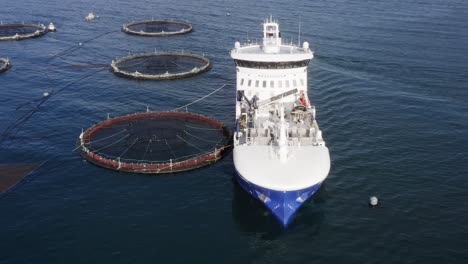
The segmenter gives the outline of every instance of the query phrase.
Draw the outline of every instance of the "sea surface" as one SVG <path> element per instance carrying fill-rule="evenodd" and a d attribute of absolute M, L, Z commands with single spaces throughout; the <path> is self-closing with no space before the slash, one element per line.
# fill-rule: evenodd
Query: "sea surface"
<path fill-rule="evenodd" d="M 34 113 L 22 123 L 0 145 L 1 164 L 46 162 L 18 186 L 0 198 L 0 263 L 344 263 L 465 263 L 468 258 L 468 29 L 468 1 L 460 0 L 312 1 L 190 0 L 168 1 L 152 0 L 22 1 L 0 0 L 0 20 L 7 22 L 55 23 L 59 31 L 35 39 L 13 42 L 0 42 L 0 57 L 10 57 L 14 68 L 0 75 L 0 134 L 27 113 Z M 228 54 L 235 41 L 253 41 L 261 36 L 261 22 L 270 15 L 279 20 L 285 41 L 309 41 L 316 54 L 309 67 L 309 96 L 317 108 L 317 118 L 331 155 L 331 171 L 320 191 L 301 208 L 289 228 L 283 229 L 260 203 L 250 198 L 235 182 L 232 155 L 204 169 L 161 177 L 154 177 L 110 171 L 87 163 L 73 150 L 81 130 L 107 118 L 147 110 L 168 110 L 190 103 L 227 84 L 231 84 L 209 97 L 189 107 L 189 111 L 209 115 L 231 126 L 234 122 L 235 67 Z M 158 82 L 129 80 L 115 76 L 106 68 L 77 67 L 76 65 L 108 64 L 118 56 L 153 51 L 188 51 L 209 56 L 213 63 L 212 71 L 192 78 Z M 127 35 L 119 31 L 123 23 L 150 18 L 186 20 L 196 29 L 190 34 L 164 38 L 149 38 Z M 380 207 L 370 209 L 367 202 L 372 195 L 379 197 Z M 90 11 L 100 17 L 91 23 L 83 19 Z M 44 92 L 53 95 L 40 105 Z"/>

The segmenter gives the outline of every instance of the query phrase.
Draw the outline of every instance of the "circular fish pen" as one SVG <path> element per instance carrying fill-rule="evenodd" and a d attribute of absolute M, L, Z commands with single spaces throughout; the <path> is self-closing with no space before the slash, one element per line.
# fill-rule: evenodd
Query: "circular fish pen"
<path fill-rule="evenodd" d="M 156 52 L 152 53 L 149 53 L 130 55 L 111 62 L 111 69 L 114 74 L 127 78 L 143 80 L 163 80 L 185 78 L 203 73 L 211 69 L 211 62 L 207 57 L 190 53 L 176 52 Z"/>
<path fill-rule="evenodd" d="M 0 73 L 4 72 L 11 68 L 12 65 L 10 61 L 8 60 L 10 59 L 2 58 L 0 56 Z"/>
<path fill-rule="evenodd" d="M 206 116 L 185 112 L 167 111 L 169 112 L 144 112 L 108 119 L 93 126 L 81 133 L 78 142 L 81 156 L 88 161 L 96 165 L 106 168 L 119 171 L 150 174 L 158 174 L 180 172 L 194 169 L 209 165 L 223 158 L 231 149 L 231 132 L 227 127 L 218 121 Z"/>
<path fill-rule="evenodd" d="M 177 35 L 189 33 L 193 30 L 192 25 L 188 23 L 179 21 L 163 20 L 147 20 L 143 21 L 139 21 L 126 24 L 122 25 L 122 31 L 128 34 L 135 35 L 152 37 L 156 37 Z"/>
<path fill-rule="evenodd" d="M 5 24 L 1 23 L 0 26 L 0 41 L 23 40 L 23 39 L 34 38 L 39 37 L 47 33 L 47 27 L 42 24 L 27 24 L 21 23 Z"/>

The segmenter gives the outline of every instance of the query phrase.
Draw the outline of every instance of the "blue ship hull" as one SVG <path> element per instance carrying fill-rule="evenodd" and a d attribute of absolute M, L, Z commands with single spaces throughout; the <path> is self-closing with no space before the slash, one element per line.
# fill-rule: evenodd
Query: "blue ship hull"
<path fill-rule="evenodd" d="M 242 188 L 255 198 L 265 204 L 273 214 L 280 222 L 285 227 L 289 225 L 299 207 L 317 191 L 320 187 L 322 183 L 318 183 L 310 187 L 304 189 L 292 191 L 280 191 L 264 188 L 251 183 L 244 178 L 236 170 L 237 180 Z"/>

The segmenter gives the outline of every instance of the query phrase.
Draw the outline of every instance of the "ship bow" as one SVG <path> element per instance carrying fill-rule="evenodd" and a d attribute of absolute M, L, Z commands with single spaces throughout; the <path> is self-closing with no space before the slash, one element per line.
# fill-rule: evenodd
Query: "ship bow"
<path fill-rule="evenodd" d="M 238 173 L 237 178 L 240 185 L 244 189 L 254 197 L 263 203 L 279 221 L 284 227 L 288 226 L 291 222 L 295 214 L 302 204 L 310 198 L 320 187 L 322 183 L 318 183 L 310 187 L 298 190 L 288 191 L 281 191 L 268 189 L 251 183 L 244 178 Z"/>

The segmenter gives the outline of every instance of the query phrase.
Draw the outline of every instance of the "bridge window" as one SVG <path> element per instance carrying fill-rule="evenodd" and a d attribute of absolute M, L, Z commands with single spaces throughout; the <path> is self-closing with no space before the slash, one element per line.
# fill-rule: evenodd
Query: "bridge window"
<path fill-rule="evenodd" d="M 259 80 L 256 80 L 255 83 L 255 87 L 257 87 L 258 89 L 259 85 Z"/>
<path fill-rule="evenodd" d="M 270 88 L 274 88 L 274 81 L 272 81 L 274 80 L 270 81 Z"/>
<path fill-rule="evenodd" d="M 281 62 L 260 62 L 254 61 L 236 60 L 236 65 L 240 67 L 252 68 L 261 69 L 282 69 L 297 68 L 306 67 L 309 63 L 310 60 L 297 61 Z"/>
<path fill-rule="evenodd" d="M 286 85 L 286 88 L 289 88 L 290 86 L 290 81 L 288 80 L 285 81 Z"/>
<path fill-rule="evenodd" d="M 248 80 L 248 87 L 251 87 L 252 81 L 253 80 Z"/>
<path fill-rule="evenodd" d="M 267 82 L 268 81 L 263 81 L 263 88 L 266 88 Z"/>
<path fill-rule="evenodd" d="M 302 86 L 306 86 L 305 85 L 304 79 L 300 79 L 300 82 Z"/>
<path fill-rule="evenodd" d="M 278 83 L 278 88 L 282 88 L 282 80 L 279 80 Z"/>
<path fill-rule="evenodd" d="M 240 84 L 241 85 L 245 84 L 244 83 L 244 79 L 242 77 Z"/>
<path fill-rule="evenodd" d="M 295 79 L 294 78 L 293 83 L 293 84 L 296 89 L 297 85 L 297 80 Z"/>

